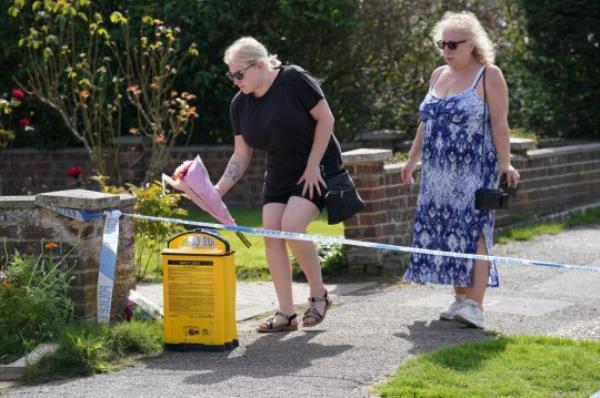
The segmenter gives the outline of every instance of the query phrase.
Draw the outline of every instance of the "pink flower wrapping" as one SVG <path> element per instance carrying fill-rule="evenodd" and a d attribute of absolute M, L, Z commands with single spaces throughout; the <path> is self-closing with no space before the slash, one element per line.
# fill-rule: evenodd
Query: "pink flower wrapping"
<path fill-rule="evenodd" d="M 175 170 L 172 178 L 163 174 L 163 180 L 175 188 L 185 193 L 189 199 L 224 225 L 236 225 L 227 208 L 217 191 L 215 190 L 208 173 L 204 165 L 199 156 L 192 161 L 186 161 Z"/>

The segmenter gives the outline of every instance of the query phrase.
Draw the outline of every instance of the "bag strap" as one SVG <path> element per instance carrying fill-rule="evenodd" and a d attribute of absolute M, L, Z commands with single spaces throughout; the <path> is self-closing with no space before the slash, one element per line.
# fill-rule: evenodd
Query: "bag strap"
<path fill-rule="evenodd" d="M 486 83 L 486 71 L 487 67 L 485 65 L 482 73 L 483 81 L 483 91 L 484 95 L 483 102 L 483 110 L 484 108 L 483 117 L 483 134 L 481 148 L 481 168 L 480 173 L 483 181 L 483 172 L 484 164 L 483 160 L 484 152 L 484 145 L 486 136 L 487 114 L 487 106 Z"/>

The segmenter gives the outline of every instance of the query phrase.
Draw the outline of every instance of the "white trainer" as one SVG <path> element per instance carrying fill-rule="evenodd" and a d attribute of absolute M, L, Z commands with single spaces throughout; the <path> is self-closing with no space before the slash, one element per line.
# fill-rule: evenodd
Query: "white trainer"
<path fill-rule="evenodd" d="M 440 320 L 449 321 L 453 320 L 453 318 L 456 312 L 460 307 L 466 298 L 466 295 L 460 294 L 455 296 L 455 300 L 446 311 L 441 312 L 439 318 Z"/>
<path fill-rule="evenodd" d="M 453 319 L 466 325 L 470 327 L 484 329 L 484 318 L 482 310 L 478 304 L 474 300 L 470 299 L 465 299 L 462 304 L 455 313 Z"/>

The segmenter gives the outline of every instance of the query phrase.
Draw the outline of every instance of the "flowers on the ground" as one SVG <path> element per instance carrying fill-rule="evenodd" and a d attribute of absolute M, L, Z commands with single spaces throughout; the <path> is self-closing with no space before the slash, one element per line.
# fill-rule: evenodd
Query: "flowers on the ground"
<path fill-rule="evenodd" d="M 45 245 L 45 248 L 50 250 L 54 250 L 58 248 L 58 244 L 54 242 L 50 242 Z"/>
<path fill-rule="evenodd" d="M 77 165 L 75 165 L 70 167 L 69 167 L 67 171 L 68 175 L 73 178 L 78 178 L 81 174 L 81 167 Z"/>

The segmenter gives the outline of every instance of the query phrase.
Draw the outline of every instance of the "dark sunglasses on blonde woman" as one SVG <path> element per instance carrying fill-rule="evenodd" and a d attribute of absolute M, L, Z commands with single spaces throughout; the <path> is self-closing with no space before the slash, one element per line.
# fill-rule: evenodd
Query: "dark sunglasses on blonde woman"
<path fill-rule="evenodd" d="M 449 50 L 455 50 L 458 46 L 459 44 L 467 42 L 465 41 L 467 40 L 457 41 L 447 41 L 449 42 L 439 40 L 436 44 L 437 44 L 438 48 L 442 49 L 442 50 L 447 46 Z"/>
<path fill-rule="evenodd" d="M 246 67 L 238 71 L 231 73 L 233 72 L 228 72 L 224 75 L 232 81 L 236 80 L 234 79 L 240 80 L 240 81 L 244 79 L 244 72 L 257 63 L 255 62 L 252 63 Z"/>

